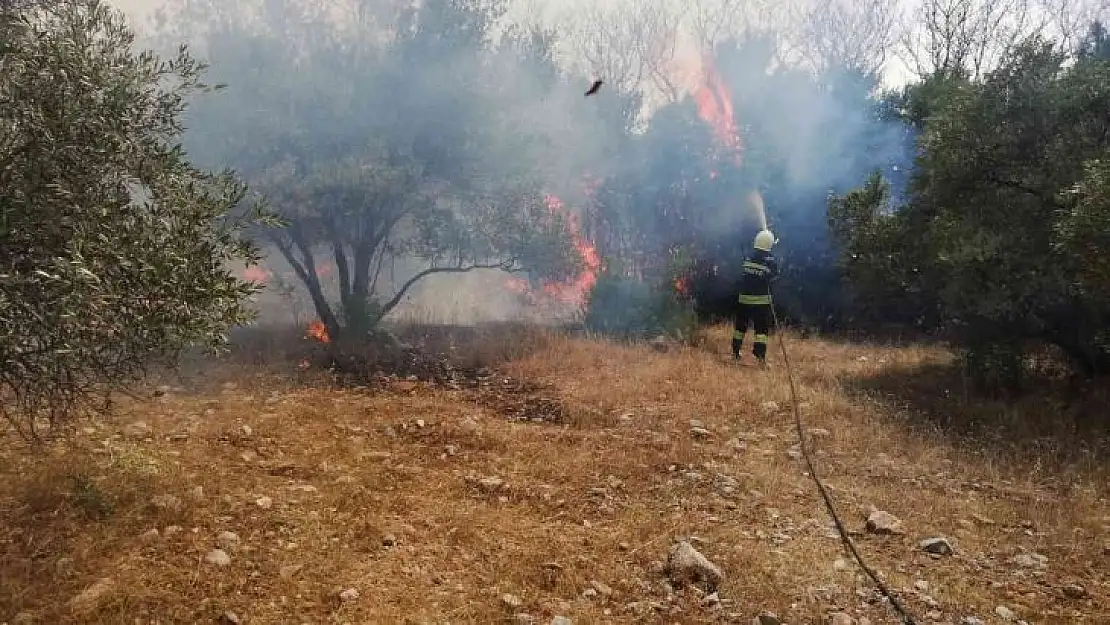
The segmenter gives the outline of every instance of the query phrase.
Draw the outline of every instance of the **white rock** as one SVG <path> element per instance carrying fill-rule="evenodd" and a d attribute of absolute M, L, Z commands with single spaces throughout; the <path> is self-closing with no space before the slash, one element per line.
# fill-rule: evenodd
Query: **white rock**
<path fill-rule="evenodd" d="M 221 567 L 225 567 L 231 564 L 231 559 L 227 552 L 221 549 L 212 549 L 205 557 L 205 561 L 215 566 Z"/>
<path fill-rule="evenodd" d="M 178 497 L 171 494 L 164 494 L 162 495 L 157 495 L 151 499 L 151 505 L 156 508 L 173 511 L 180 511 L 183 507 L 183 501 Z"/>
<path fill-rule="evenodd" d="M 518 596 L 508 593 L 506 593 L 501 596 L 501 602 L 506 606 L 513 609 L 519 608 L 523 606 L 523 602 Z"/>
<path fill-rule="evenodd" d="M 1008 621 L 1012 621 L 1016 619 L 1016 615 L 1014 611 L 1004 606 L 997 606 L 994 613 L 1004 620 Z"/>
<path fill-rule="evenodd" d="M 1012 558 L 1012 562 L 1017 565 L 1028 568 L 1045 568 L 1047 565 L 1048 558 L 1038 553 L 1022 553 Z"/>
<path fill-rule="evenodd" d="M 866 524 L 866 528 L 870 533 L 885 535 L 898 534 L 902 532 L 903 522 L 893 515 L 888 512 L 878 510 L 874 510 L 868 517 Z"/>
<path fill-rule="evenodd" d="M 258 507 L 265 509 L 271 508 L 273 504 L 273 499 L 267 496 L 263 496 L 256 499 L 255 502 Z"/>
<path fill-rule="evenodd" d="M 236 533 L 229 531 L 222 531 L 217 537 L 216 541 L 220 548 L 229 551 L 235 548 L 240 543 L 240 538 Z"/>
<path fill-rule="evenodd" d="M 719 585 L 724 577 L 720 568 L 698 551 L 688 541 L 680 541 L 671 548 L 665 568 L 671 582 L 678 586 L 691 582 L 700 582 L 704 584 L 709 592 L 713 592 Z"/>
<path fill-rule="evenodd" d="M 353 601 L 359 598 L 360 594 L 358 590 L 354 588 L 347 588 L 339 593 L 339 597 L 342 601 L 347 602 Z"/>
<path fill-rule="evenodd" d="M 923 540 L 919 543 L 919 547 L 924 551 L 931 554 L 940 555 L 950 555 L 954 552 L 951 543 L 945 537 L 936 537 Z"/>
<path fill-rule="evenodd" d="M 614 594 L 613 589 L 607 585 L 597 580 L 590 581 L 590 586 L 602 595 L 606 596 L 610 596 Z"/>

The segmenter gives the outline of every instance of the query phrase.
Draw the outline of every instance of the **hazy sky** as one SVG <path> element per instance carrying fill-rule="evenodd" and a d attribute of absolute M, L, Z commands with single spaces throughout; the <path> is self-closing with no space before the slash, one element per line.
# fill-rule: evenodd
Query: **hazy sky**
<path fill-rule="evenodd" d="M 563 13 L 572 7 L 578 6 L 615 4 L 617 0 L 522 0 L 533 7 L 542 7 L 541 14 L 545 17 Z M 108 4 L 116 6 L 128 13 L 132 18 L 142 21 L 165 3 L 165 0 L 107 0 Z M 897 59 L 891 59 L 884 73 L 884 81 L 890 86 L 904 84 L 909 76 L 904 65 Z M 910 0 L 891 0 L 904 5 Z"/>

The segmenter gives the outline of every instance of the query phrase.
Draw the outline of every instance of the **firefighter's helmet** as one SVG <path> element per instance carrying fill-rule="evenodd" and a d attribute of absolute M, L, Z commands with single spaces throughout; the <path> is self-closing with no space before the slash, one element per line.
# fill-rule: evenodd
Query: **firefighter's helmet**
<path fill-rule="evenodd" d="M 755 249 L 769 252 L 773 246 L 777 241 L 771 231 L 764 229 L 757 234 L 754 240 L 754 245 Z"/>

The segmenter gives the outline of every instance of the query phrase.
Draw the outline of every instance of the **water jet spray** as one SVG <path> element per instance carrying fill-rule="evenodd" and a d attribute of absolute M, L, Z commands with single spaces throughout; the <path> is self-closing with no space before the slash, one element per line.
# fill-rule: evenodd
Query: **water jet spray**
<path fill-rule="evenodd" d="M 758 190 L 752 190 L 748 195 L 748 205 L 750 210 L 759 222 L 760 230 L 767 230 L 767 223 L 764 203 L 761 195 Z"/>

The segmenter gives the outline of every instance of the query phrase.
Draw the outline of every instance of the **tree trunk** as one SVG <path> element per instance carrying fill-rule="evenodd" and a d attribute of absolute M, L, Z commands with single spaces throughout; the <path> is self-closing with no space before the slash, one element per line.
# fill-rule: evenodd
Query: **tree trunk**
<path fill-rule="evenodd" d="M 308 291 L 317 317 L 327 328 L 329 337 L 338 337 L 341 330 L 338 320 L 326 298 L 321 287 L 310 247 L 300 237 L 293 237 L 294 243 L 302 257 L 298 259 L 292 246 L 275 235 L 270 237 L 284 257 Z"/>

